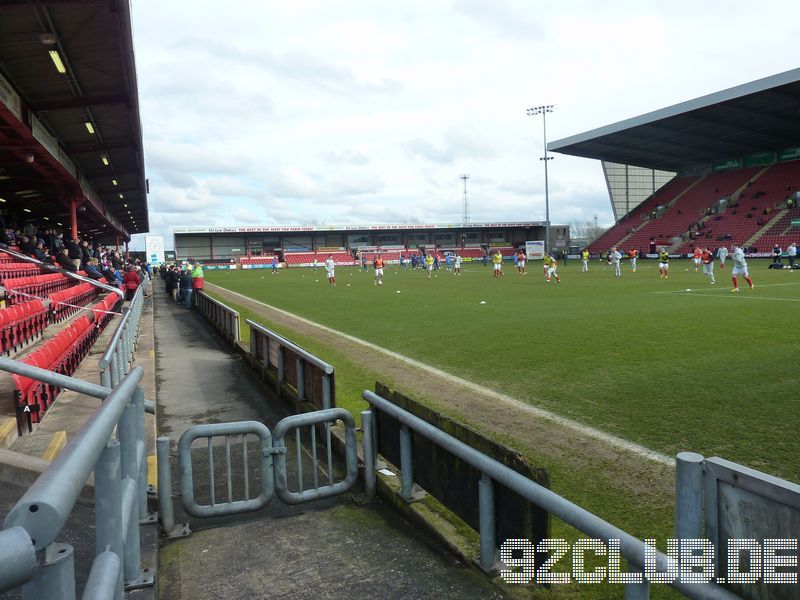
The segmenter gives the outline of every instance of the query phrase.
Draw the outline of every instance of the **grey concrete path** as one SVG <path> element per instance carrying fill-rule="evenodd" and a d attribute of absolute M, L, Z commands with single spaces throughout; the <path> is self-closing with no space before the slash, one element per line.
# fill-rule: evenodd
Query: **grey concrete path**
<path fill-rule="evenodd" d="M 362 498 L 359 492 L 295 507 L 284 505 L 276 498 L 260 512 L 208 521 L 188 519 L 194 532 L 190 537 L 166 542 L 160 552 L 159 597 L 164 599 L 343 598 L 501 598 L 501 594 L 482 575 L 460 563 L 379 501 L 366 504 L 354 501 Z M 168 300 L 161 282 L 156 280 L 154 298 L 159 435 L 172 437 L 173 451 L 181 433 L 194 424 L 257 419 L 271 427 L 287 413 L 269 405 L 265 387 L 239 356 L 233 353 L 197 313 Z M 176 520 L 187 520 L 176 499 Z M 203 475 L 202 466 L 198 464 L 198 481 Z"/>

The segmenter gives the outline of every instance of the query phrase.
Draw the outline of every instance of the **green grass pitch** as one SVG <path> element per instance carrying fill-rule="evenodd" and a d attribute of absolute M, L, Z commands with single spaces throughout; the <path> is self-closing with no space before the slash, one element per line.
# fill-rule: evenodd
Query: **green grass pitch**
<path fill-rule="evenodd" d="M 795 481 L 800 480 L 800 461 L 797 443 L 800 420 L 798 317 L 800 313 L 800 272 L 769 270 L 766 261 L 750 261 L 755 290 L 740 280 L 741 293 L 731 294 L 730 260 L 725 271 L 715 268 L 717 284 L 713 286 L 686 261 L 672 261 L 669 279 L 659 279 L 655 261 L 641 261 L 635 274 L 626 263 L 618 280 L 605 262 L 591 261 L 589 273 L 581 273 L 579 260 L 558 267 L 563 283 L 545 283 L 540 262 L 529 263 L 528 276 L 518 276 L 512 264 L 504 265 L 505 278 L 493 280 L 490 266 L 465 263 L 461 278 L 442 269 L 428 280 L 423 272 L 388 266 L 382 287 L 373 284 L 373 275 L 348 267 L 337 267 L 337 288 L 329 287 L 324 270 L 287 269 L 274 276 L 268 270 L 208 271 L 206 277 L 211 282 L 323 324 L 668 455 L 687 450 L 731 460 Z"/>

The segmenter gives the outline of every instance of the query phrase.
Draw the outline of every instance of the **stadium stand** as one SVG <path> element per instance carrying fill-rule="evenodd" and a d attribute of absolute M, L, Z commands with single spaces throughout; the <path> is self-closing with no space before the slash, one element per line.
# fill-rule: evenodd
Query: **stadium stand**
<path fill-rule="evenodd" d="M 100 333 L 89 316 L 82 316 L 21 361 L 45 369 L 72 376 Z M 17 406 L 27 405 L 31 407 L 31 418 L 34 423 L 39 422 L 47 409 L 55 399 L 60 390 L 44 383 L 14 374 L 13 378 L 15 389 L 15 402 Z"/>
<path fill-rule="evenodd" d="M 25 344 L 40 336 L 48 324 L 50 307 L 39 300 L 33 300 L 5 308 L 0 310 L 0 350 L 5 356 L 20 348 Z"/>
<path fill-rule="evenodd" d="M 786 198 L 800 189 L 800 160 L 774 164 L 769 168 L 751 167 L 728 172 L 712 173 L 701 178 L 689 177 L 674 179 L 630 213 L 629 217 L 607 231 L 587 247 L 591 253 L 602 253 L 614 245 L 626 248 L 635 248 L 647 253 L 652 240 L 657 245 L 671 247 L 675 238 L 682 237 L 684 241 L 672 251 L 680 253 L 689 252 L 696 244 L 714 246 L 736 243 L 740 245 L 755 246 L 763 252 L 774 243 L 788 244 L 793 236 L 789 230 L 792 211 L 784 209 Z M 728 199 L 730 203 L 717 214 L 710 209 L 721 199 Z"/>
<path fill-rule="evenodd" d="M 76 286 L 73 286 L 65 290 L 53 293 L 48 296 L 51 303 L 52 322 L 58 322 L 78 312 L 82 306 L 93 300 L 97 294 L 97 288 L 88 283 L 82 283 Z"/>
<path fill-rule="evenodd" d="M 242 257 L 240 259 L 240 264 L 244 266 L 257 265 L 267 265 L 271 264 L 273 260 L 276 256 L 272 255 L 262 255 L 264 256 Z"/>

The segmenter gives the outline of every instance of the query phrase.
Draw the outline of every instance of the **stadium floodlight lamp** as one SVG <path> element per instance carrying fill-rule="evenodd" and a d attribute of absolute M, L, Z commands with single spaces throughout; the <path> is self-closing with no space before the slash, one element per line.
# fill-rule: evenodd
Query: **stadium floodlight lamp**
<path fill-rule="evenodd" d="M 541 114 L 543 118 L 543 139 L 544 155 L 539 159 L 544 161 L 545 171 L 545 198 L 546 220 L 545 251 L 550 252 L 550 228 L 549 205 L 548 161 L 553 159 L 547 153 L 546 116 L 547 113 L 552 113 L 554 109 L 554 105 L 539 105 L 541 106 L 531 107 L 526 110 L 527 116 L 536 116 Z"/>
<path fill-rule="evenodd" d="M 106 155 L 102 155 L 101 157 L 101 161 L 104 166 L 109 166 L 109 160 L 107 156 Z"/>
<path fill-rule="evenodd" d="M 31 209 L 27 208 L 24 208 L 23 211 L 27 213 L 31 213 L 32 212 Z"/>
<path fill-rule="evenodd" d="M 84 123 L 86 128 L 90 135 L 95 133 L 95 130 L 92 123 L 89 121 L 88 121 Z"/>
<path fill-rule="evenodd" d="M 112 179 L 112 182 L 113 186 L 118 186 L 118 181 L 116 179 Z"/>
<path fill-rule="evenodd" d="M 122 199 L 124 198 L 124 194 L 123 193 L 119 193 L 118 196 L 121 200 Z"/>
<path fill-rule="evenodd" d="M 0 197 L 0 203 L 6 203 L 6 200 L 4 198 Z"/>

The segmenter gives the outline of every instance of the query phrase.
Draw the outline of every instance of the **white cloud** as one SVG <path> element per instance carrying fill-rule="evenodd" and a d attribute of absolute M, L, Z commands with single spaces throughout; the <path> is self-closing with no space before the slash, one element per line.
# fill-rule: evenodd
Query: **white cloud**
<path fill-rule="evenodd" d="M 796 13 L 794 3 L 775 1 L 767 12 L 759 4 L 740 2 L 723 11 L 709 3 L 610 0 L 596 7 L 576 0 L 534 5 L 523 0 L 448 0 L 386 4 L 366 0 L 271 2 L 228 1 L 223 12 L 213 0 L 166 3 L 155 0 L 137 0 L 133 7 L 136 55 L 152 228 L 171 238 L 169 227 L 189 224 L 295 224 L 314 219 L 321 223 L 427 220 L 459 222 L 462 216 L 462 173 L 467 173 L 472 220 L 545 218 L 541 119 L 524 116 L 527 106 L 549 103 L 557 105 L 546 124 L 551 141 L 795 67 L 795 41 L 799 32 L 794 20 L 773 18 Z M 605 183 L 598 162 L 557 155 L 550 166 L 550 214 L 555 223 L 598 215 L 601 224 L 613 221 Z M 729 51 L 730 32 L 739 32 L 740 52 Z"/>

